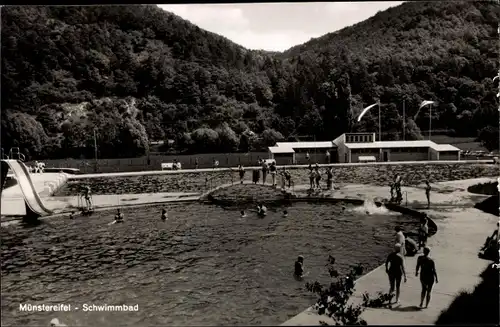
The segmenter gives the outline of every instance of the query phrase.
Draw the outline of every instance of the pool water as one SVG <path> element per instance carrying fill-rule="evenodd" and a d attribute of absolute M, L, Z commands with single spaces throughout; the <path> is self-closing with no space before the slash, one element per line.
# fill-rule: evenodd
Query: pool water
<path fill-rule="evenodd" d="M 160 220 L 161 206 L 122 209 L 126 220 L 123 224 L 107 225 L 113 219 L 114 211 L 97 212 L 91 217 L 53 218 L 36 227 L 28 228 L 17 225 L 1 227 L 2 273 L 2 326 L 35 326 L 46 325 L 55 316 L 70 326 L 223 325 L 277 325 L 299 313 L 315 302 L 316 297 L 305 290 L 304 283 L 296 281 L 292 276 L 295 258 L 299 255 L 305 256 L 305 269 L 309 274 L 306 281 L 328 281 L 328 273 L 325 266 L 329 254 L 336 258 L 339 272 L 347 272 L 350 265 L 362 264 L 368 271 L 381 264 L 392 247 L 394 236 L 393 228 L 398 224 L 409 230 L 415 230 L 417 221 L 411 217 L 385 213 L 365 215 L 363 209 L 322 204 L 297 203 L 287 208 L 289 215 L 285 219 L 281 213 L 284 208 L 271 208 L 266 218 L 259 218 L 251 211 L 246 218 L 240 218 L 239 209 L 227 210 L 219 207 L 199 204 L 167 205 L 169 217 L 165 223 Z M 46 304 L 66 303 L 81 309 L 70 312 L 44 313 L 19 312 L 19 303 Z M 82 312 L 82 303 L 101 305 L 139 304 L 139 312 Z"/>

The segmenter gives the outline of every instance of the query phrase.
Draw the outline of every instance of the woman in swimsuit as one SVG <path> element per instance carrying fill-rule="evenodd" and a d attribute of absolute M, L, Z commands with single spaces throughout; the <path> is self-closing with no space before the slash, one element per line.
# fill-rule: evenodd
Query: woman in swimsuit
<path fill-rule="evenodd" d="M 426 299 L 426 304 L 425 308 L 427 308 L 429 304 L 431 297 L 431 293 L 434 283 L 438 283 L 438 279 L 435 267 L 435 261 L 429 257 L 430 250 L 427 246 L 424 249 L 424 254 L 417 259 L 416 275 L 418 278 L 419 271 L 420 269 L 420 279 L 422 287 L 421 296 L 421 301 L 420 306 L 422 309 L 423 305 L 424 299 Z"/>

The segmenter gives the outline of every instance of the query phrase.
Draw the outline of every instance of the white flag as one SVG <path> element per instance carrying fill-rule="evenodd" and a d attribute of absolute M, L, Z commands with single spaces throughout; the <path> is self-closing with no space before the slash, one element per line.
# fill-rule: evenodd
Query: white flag
<path fill-rule="evenodd" d="M 423 101 L 422 101 L 417 112 L 414 117 L 414 121 L 415 120 L 419 113 L 421 108 L 425 106 L 430 104 L 434 104 L 435 102 L 433 101 L 425 100 Z"/>
<path fill-rule="evenodd" d="M 357 121 L 359 122 L 364 115 L 365 115 L 367 111 L 378 104 L 379 103 L 374 103 L 376 104 L 373 104 L 363 109 L 363 110 L 359 116 L 358 117 Z"/>
<path fill-rule="evenodd" d="M 433 101 L 426 100 L 422 101 L 422 102 L 419 108 L 420 109 L 425 106 L 430 104 L 434 104 L 435 102 Z"/>

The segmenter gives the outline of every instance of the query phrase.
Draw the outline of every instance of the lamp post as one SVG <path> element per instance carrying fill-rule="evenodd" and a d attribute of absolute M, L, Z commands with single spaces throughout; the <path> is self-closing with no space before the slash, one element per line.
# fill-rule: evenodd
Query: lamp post
<path fill-rule="evenodd" d="M 98 158 L 97 141 L 96 132 L 96 128 L 93 129 L 94 142 L 94 146 L 95 164 L 95 172 L 97 173 L 98 162 Z"/>

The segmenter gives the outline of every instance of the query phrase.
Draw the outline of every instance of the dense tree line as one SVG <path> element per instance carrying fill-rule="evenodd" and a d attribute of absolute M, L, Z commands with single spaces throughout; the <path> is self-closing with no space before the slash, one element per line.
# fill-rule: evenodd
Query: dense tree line
<path fill-rule="evenodd" d="M 3 149 L 18 146 L 30 157 L 92 156 L 95 133 L 100 157 L 120 157 L 141 155 L 148 152 L 149 142 L 155 140 L 173 140 L 173 150 L 193 152 L 246 151 L 265 148 L 279 140 L 294 139 L 299 135 L 312 135 L 318 140 L 332 139 L 346 131 L 375 131 L 379 128 L 376 111 L 369 113 L 359 124 L 354 118 L 366 106 L 380 100 L 382 107 L 384 139 L 402 138 L 402 102 L 406 104 L 406 139 L 419 139 L 428 127 L 428 111 L 424 110 L 413 120 L 420 100 L 434 100 L 438 102 L 433 111 L 433 128 L 452 130 L 456 136 L 480 136 L 491 149 L 499 145 L 490 139 L 498 130 L 497 91 L 492 79 L 498 70 L 497 23 L 500 18 L 498 6 L 492 2 L 410 2 L 377 14 L 366 21 L 311 41 L 282 53 L 248 50 L 152 5 L 130 6 L 2 7 L 2 123 L 1 128 Z"/>

